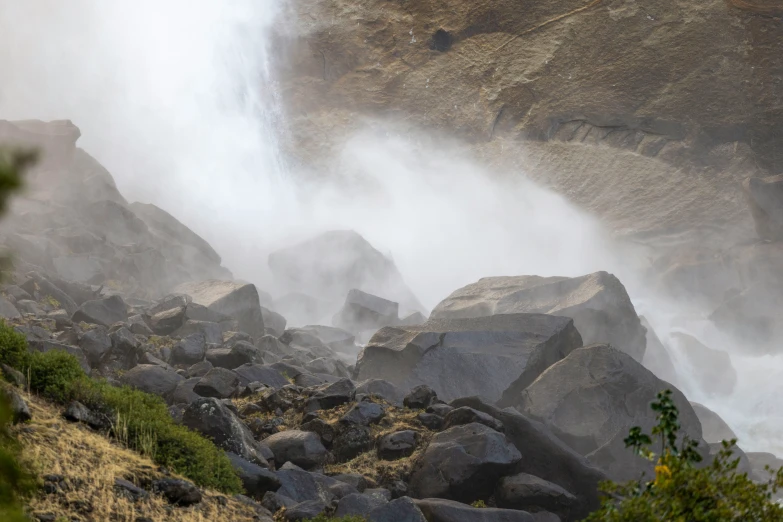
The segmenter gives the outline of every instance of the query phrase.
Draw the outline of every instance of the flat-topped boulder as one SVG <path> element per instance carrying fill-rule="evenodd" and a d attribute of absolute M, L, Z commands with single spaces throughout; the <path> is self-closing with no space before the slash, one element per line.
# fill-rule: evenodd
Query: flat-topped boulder
<path fill-rule="evenodd" d="M 176 287 L 174 292 L 188 295 L 192 297 L 194 303 L 204 306 L 213 311 L 229 316 L 238 321 L 241 329 L 255 338 L 261 338 L 264 334 L 263 314 L 260 303 L 259 292 L 253 284 L 230 281 L 214 280 L 184 283 Z"/>
<path fill-rule="evenodd" d="M 430 318 L 450 319 L 521 313 L 540 313 L 571 317 L 585 344 L 610 343 L 641 362 L 646 348 L 645 330 L 622 283 L 613 275 L 606 272 L 598 272 L 574 278 L 559 277 L 520 276 L 483 278 L 454 292 L 435 307 Z"/>
<path fill-rule="evenodd" d="M 582 340 L 571 319 L 544 314 L 510 314 L 475 318 L 431 320 L 423 325 L 388 327 L 379 330 L 364 349 L 357 363 L 357 380 L 383 379 L 405 390 L 424 384 L 430 385 L 443 401 L 476 394 L 494 403 L 513 382 L 530 383 L 548 367 L 582 345 Z"/>
<path fill-rule="evenodd" d="M 385 326 L 392 326 L 399 323 L 399 304 L 395 302 L 353 288 L 348 293 L 344 304 L 340 311 L 333 317 L 333 325 L 351 332 L 360 332 L 368 330 L 376 330 Z"/>

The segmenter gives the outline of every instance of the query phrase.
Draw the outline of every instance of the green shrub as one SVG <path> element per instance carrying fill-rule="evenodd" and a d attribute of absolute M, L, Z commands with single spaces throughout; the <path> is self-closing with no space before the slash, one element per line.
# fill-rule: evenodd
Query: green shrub
<path fill-rule="evenodd" d="M 26 338 L 12 327 L 5 323 L 5 321 L 0 320 L 0 363 L 6 364 L 14 368 L 24 372 L 29 365 L 30 354 L 28 352 L 28 348 Z"/>
<path fill-rule="evenodd" d="M 587 522 L 656 522 L 660 521 L 691 522 L 783 522 L 783 507 L 772 501 L 772 494 L 783 486 L 783 469 L 777 471 L 767 483 L 756 484 L 744 473 L 737 473 L 739 458 L 732 458 L 732 448 L 737 441 L 723 442 L 723 447 L 712 463 L 706 466 L 698 466 L 701 459 L 695 442 L 684 438 L 678 446 L 679 430 L 678 411 L 671 398 L 671 390 L 658 394 L 658 400 L 652 404 L 652 409 L 657 412 L 658 424 L 652 429 L 652 436 L 659 439 L 661 451 L 657 456 L 649 448 L 653 441 L 651 436 L 643 433 L 640 428 L 633 428 L 625 442 L 637 454 L 656 463 L 654 477 L 624 484 L 604 483 L 601 488 L 610 497 L 602 503 L 602 507 L 587 518 Z"/>
<path fill-rule="evenodd" d="M 163 400 L 157 396 L 127 387 L 116 387 L 104 382 L 86 378 L 75 380 L 70 389 L 70 397 L 81 402 L 112 420 L 114 436 L 131 448 L 149 456 L 159 463 L 187 477 L 200 486 L 216 489 L 226 493 L 238 493 L 242 491 L 241 482 L 225 454 L 210 441 L 199 434 L 174 423 Z"/>
<path fill-rule="evenodd" d="M 21 449 L 17 440 L 9 433 L 8 429 L 12 421 L 12 415 L 10 407 L 4 394 L 0 394 L 0 520 L 7 522 L 21 522 L 29 520 L 25 517 L 21 506 L 23 498 L 33 493 L 37 487 L 33 476 L 18 460 Z"/>
<path fill-rule="evenodd" d="M 46 352 L 34 352 L 30 353 L 28 370 L 29 384 L 31 391 L 42 395 L 54 401 L 61 402 L 65 400 L 70 392 L 71 384 L 78 379 L 84 376 L 84 372 L 78 361 L 73 355 L 61 350 L 53 350 Z"/>

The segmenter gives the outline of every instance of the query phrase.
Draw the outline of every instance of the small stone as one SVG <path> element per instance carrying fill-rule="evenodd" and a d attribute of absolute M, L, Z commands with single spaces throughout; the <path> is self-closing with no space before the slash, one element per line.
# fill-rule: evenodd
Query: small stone
<path fill-rule="evenodd" d="M 410 456 L 416 449 L 419 437 L 417 433 L 411 430 L 405 430 L 385 435 L 381 438 L 378 447 L 378 457 L 384 460 L 394 460 Z"/>
<path fill-rule="evenodd" d="M 437 399 L 437 394 L 429 386 L 421 385 L 412 389 L 410 393 L 404 398 L 403 403 L 405 407 L 412 409 L 425 409 L 435 402 Z"/>

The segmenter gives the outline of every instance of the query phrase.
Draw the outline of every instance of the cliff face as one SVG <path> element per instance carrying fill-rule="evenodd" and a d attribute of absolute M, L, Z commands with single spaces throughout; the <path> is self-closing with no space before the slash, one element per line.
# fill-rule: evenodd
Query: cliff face
<path fill-rule="evenodd" d="M 628 231 L 661 230 L 716 222 L 744 226 L 748 220 L 740 198 L 739 180 L 748 175 L 783 170 L 783 26 L 778 18 L 739 8 L 723 0 L 642 2 L 635 0 L 474 0 L 468 1 L 298 0 L 281 39 L 291 55 L 283 76 L 283 96 L 292 111 L 292 132 L 305 161 L 317 161 L 326 151 L 322 136 L 339 137 L 368 115 L 393 118 L 404 126 L 446 130 L 468 141 L 488 163 L 501 167 L 525 168 L 532 177 L 547 182 L 583 206 L 604 215 L 614 227 Z M 607 195 L 629 208 L 605 208 Z M 583 187 L 584 180 L 592 180 L 596 187 Z"/>

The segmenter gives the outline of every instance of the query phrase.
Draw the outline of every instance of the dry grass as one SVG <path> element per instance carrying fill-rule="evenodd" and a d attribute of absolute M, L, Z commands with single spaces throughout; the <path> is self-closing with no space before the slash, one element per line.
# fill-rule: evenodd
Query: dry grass
<path fill-rule="evenodd" d="M 33 418 L 30 423 L 15 428 L 24 447 L 24 459 L 29 461 L 38 475 L 55 474 L 64 476 L 73 487 L 67 492 L 46 495 L 43 491 L 28 503 L 32 513 L 51 513 L 63 520 L 134 522 L 137 517 L 148 517 L 155 521 L 209 522 L 254 520 L 252 509 L 234 500 L 213 492 L 206 492 L 202 504 L 187 508 L 172 507 L 156 495 L 135 503 L 114 491 L 114 478 L 123 478 L 137 484 L 143 484 L 162 476 L 152 461 L 115 443 L 85 426 L 66 422 L 61 418 L 59 409 L 37 398 L 27 397 Z"/>

